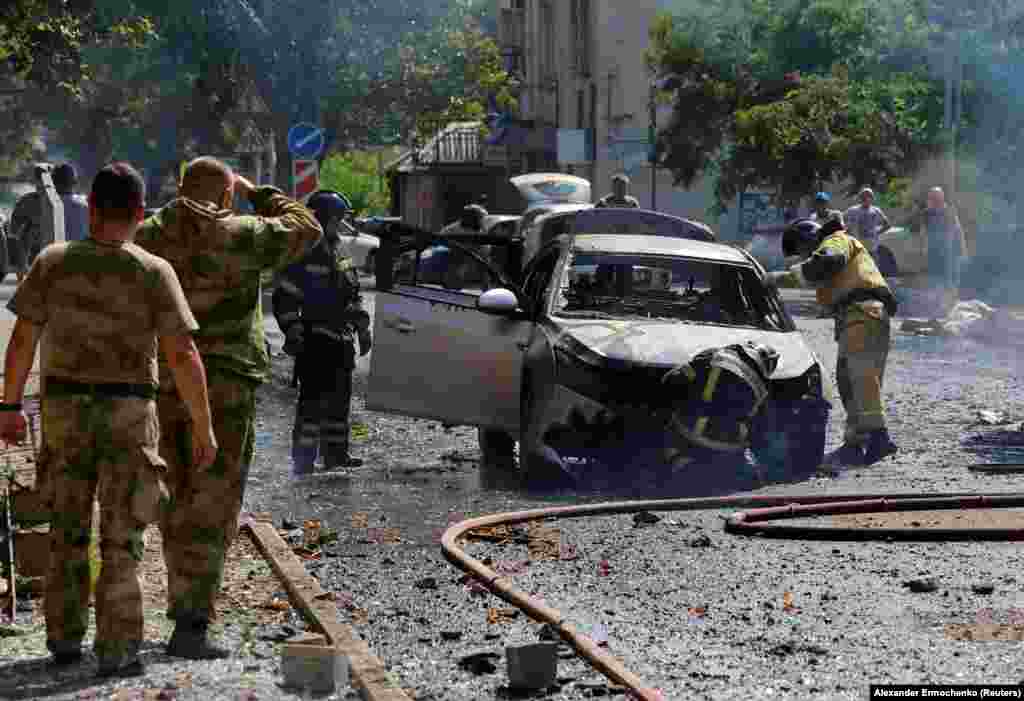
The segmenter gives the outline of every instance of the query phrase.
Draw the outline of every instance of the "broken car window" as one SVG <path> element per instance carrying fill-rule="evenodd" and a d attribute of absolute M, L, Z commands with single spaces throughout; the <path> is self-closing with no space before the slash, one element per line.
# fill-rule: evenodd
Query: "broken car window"
<path fill-rule="evenodd" d="M 767 292 L 752 269 L 741 266 L 675 257 L 622 254 L 574 253 L 555 291 L 552 313 L 557 316 L 583 318 L 647 318 L 781 330 L 786 327 L 768 299 Z"/>

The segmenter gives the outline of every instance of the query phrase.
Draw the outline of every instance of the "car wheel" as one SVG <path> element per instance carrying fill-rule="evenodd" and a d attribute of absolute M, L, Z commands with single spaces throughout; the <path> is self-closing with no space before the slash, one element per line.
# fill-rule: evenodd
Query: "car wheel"
<path fill-rule="evenodd" d="M 751 450 L 756 460 L 766 470 L 768 478 L 785 478 L 797 475 L 807 475 L 817 470 L 824 460 L 828 415 L 827 410 L 803 411 L 798 409 L 768 405 L 754 422 L 751 440 Z"/>
<path fill-rule="evenodd" d="M 566 473 L 554 458 L 559 456 L 551 454 L 553 449 L 529 438 L 529 430 L 535 410 L 535 395 L 529 381 L 525 381 L 521 397 L 521 429 L 519 458 L 521 472 L 524 484 L 529 488 L 548 490 L 574 487 L 576 483 L 572 476 Z"/>
<path fill-rule="evenodd" d="M 895 276 L 899 274 L 899 269 L 894 256 L 890 250 L 886 248 L 880 248 L 878 251 L 878 262 L 879 271 L 885 276 Z"/>
<path fill-rule="evenodd" d="M 503 431 L 479 427 L 478 432 L 478 441 L 483 463 L 490 465 L 503 465 L 514 464 L 516 440 Z"/>

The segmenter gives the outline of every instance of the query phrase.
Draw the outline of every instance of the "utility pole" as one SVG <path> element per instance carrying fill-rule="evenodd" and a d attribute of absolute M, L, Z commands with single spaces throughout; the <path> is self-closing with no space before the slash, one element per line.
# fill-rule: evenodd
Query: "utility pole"
<path fill-rule="evenodd" d="M 653 81 L 650 86 L 649 107 L 649 133 L 648 137 L 649 145 L 649 157 L 651 168 L 651 181 L 650 185 L 651 201 L 651 211 L 657 211 L 657 189 L 658 163 L 656 142 L 657 134 L 657 105 L 656 101 L 657 91 L 657 81 Z"/>

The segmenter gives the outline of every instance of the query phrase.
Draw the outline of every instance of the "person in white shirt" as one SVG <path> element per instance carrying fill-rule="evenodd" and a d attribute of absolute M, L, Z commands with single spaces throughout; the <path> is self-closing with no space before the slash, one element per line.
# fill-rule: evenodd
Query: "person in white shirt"
<path fill-rule="evenodd" d="M 874 205 L 874 193 L 872 189 L 864 186 L 859 195 L 862 204 L 849 208 L 844 215 L 844 220 L 847 226 L 847 231 L 859 240 L 869 252 L 872 258 L 876 258 L 880 234 L 890 228 L 890 223 L 882 210 Z"/>
<path fill-rule="evenodd" d="M 74 193 L 74 188 L 77 182 L 77 174 L 73 166 L 69 163 L 64 163 L 56 168 L 52 174 L 54 186 L 63 203 L 65 226 L 65 237 L 67 241 L 81 241 L 89 236 L 88 200 L 84 195 Z"/>

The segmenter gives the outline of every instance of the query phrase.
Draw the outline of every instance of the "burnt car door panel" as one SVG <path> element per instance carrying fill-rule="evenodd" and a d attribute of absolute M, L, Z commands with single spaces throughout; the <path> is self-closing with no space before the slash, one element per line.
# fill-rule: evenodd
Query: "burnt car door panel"
<path fill-rule="evenodd" d="M 499 273 L 474 252 L 448 239 L 422 240 L 399 252 L 395 259 L 393 286 L 377 293 L 374 329 L 375 338 L 366 408 L 441 421 L 452 425 L 472 425 L 518 432 L 522 358 L 532 323 L 522 314 L 501 315 L 482 312 L 476 306 L 482 292 L 507 285 Z"/>

